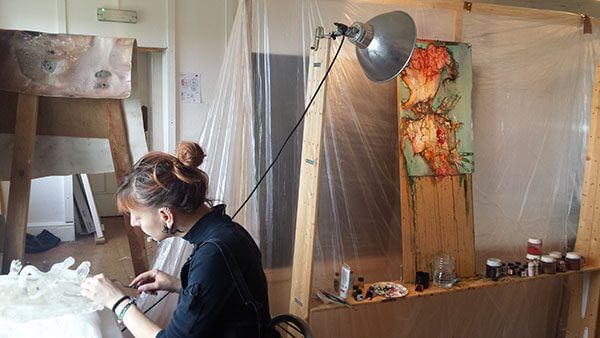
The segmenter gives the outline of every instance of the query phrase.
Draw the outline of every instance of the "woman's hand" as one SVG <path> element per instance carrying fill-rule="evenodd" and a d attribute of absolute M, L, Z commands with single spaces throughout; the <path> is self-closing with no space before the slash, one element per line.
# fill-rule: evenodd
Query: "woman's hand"
<path fill-rule="evenodd" d="M 139 292 L 154 293 L 158 291 L 167 291 L 172 292 L 179 293 L 181 289 L 181 283 L 179 279 L 157 269 L 153 269 L 143 273 L 139 275 L 131 282 L 130 286 L 136 286 Z"/>
<path fill-rule="evenodd" d="M 125 295 L 121 290 L 110 281 L 107 277 L 102 274 L 100 274 L 93 277 L 89 277 L 84 280 L 81 285 L 81 294 L 95 302 L 104 306 L 110 310 L 116 302 Z"/>

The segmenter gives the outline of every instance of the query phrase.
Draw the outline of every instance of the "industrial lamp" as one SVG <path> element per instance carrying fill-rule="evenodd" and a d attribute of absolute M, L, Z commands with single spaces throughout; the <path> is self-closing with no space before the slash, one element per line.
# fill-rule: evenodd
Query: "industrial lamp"
<path fill-rule="evenodd" d="M 373 82 L 383 82 L 391 80 L 400 74 L 409 61 L 414 49 L 416 37 L 416 29 L 414 21 L 407 13 L 400 11 L 394 11 L 375 16 L 365 23 L 356 22 L 349 26 L 339 23 L 334 23 L 338 29 L 330 33 L 323 34 L 324 30 L 322 26 L 317 27 L 312 49 L 316 50 L 319 46 L 319 40 L 323 38 L 330 38 L 334 39 L 339 36 L 344 36 L 355 45 L 357 58 L 365 74 Z"/>

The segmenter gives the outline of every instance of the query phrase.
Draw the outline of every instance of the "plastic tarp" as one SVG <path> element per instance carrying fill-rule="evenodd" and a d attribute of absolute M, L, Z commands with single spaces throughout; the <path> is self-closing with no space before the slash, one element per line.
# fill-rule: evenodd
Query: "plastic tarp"
<path fill-rule="evenodd" d="M 593 34 L 584 34 L 579 15 L 538 15 L 537 19 L 481 11 L 464 13 L 463 41 L 472 44 L 473 90 L 472 100 L 475 153 L 475 172 L 473 178 L 476 258 L 478 273 L 485 269 L 485 259 L 492 256 L 508 261 L 525 260 L 527 237 L 543 238 L 545 251 L 572 249 L 577 230 L 585 148 L 596 60 L 600 54 L 600 27 L 593 26 Z M 333 22 L 365 21 L 378 14 L 399 9 L 411 14 L 417 25 L 418 38 L 452 41 L 455 35 L 455 11 L 441 8 L 422 8 L 397 5 L 307 0 L 252 0 L 251 13 L 240 5 L 228 45 L 218 85 L 219 94 L 211 106 L 209 123 L 201 127 L 199 141 L 208 154 L 205 168 L 210 177 L 212 198 L 226 203 L 232 215 L 266 168 L 304 109 L 309 49 L 317 24 L 333 30 Z M 376 85 L 367 80 L 354 57 L 354 46 L 346 43 L 329 77 L 325 115 L 313 288 L 331 288 L 334 273 L 344 261 L 368 281 L 399 280 L 402 276 L 396 81 Z M 493 336 L 554 336 L 561 333 L 565 323 L 559 323 L 563 279 L 555 278 L 435 297 L 359 307 L 357 311 L 342 309 L 312 314 L 311 323 L 316 337 Z M 246 226 L 259 244 L 270 283 L 271 309 L 275 315 L 288 310 L 302 136 L 302 130 L 298 130 L 256 195 L 236 220 Z M 157 267 L 178 271 L 171 260 L 160 260 L 160 255 L 183 255 L 179 246 L 170 250 L 167 244 L 160 249 Z M 155 311 L 167 317 L 169 308 Z M 333 54 L 340 41 L 332 43 Z"/>

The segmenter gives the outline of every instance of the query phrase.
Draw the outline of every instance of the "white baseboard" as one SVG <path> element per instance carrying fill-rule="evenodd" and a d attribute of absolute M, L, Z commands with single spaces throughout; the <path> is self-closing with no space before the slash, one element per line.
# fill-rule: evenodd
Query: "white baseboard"
<path fill-rule="evenodd" d="M 33 235 L 37 235 L 44 230 L 48 230 L 54 235 L 60 238 L 64 242 L 70 242 L 75 241 L 75 228 L 73 222 L 38 222 L 34 223 L 28 223 L 27 232 Z"/>

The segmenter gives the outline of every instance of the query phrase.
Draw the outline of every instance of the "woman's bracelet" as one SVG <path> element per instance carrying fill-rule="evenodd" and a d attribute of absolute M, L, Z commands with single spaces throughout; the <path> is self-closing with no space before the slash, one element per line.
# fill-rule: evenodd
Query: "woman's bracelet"
<path fill-rule="evenodd" d="M 126 304 L 120 312 L 118 316 L 117 321 L 119 324 L 123 324 L 123 320 L 126 313 L 128 309 L 129 309 L 131 305 L 135 305 L 136 303 L 136 299 L 130 297 L 130 301 Z"/>
<path fill-rule="evenodd" d="M 130 296 L 123 296 L 117 301 L 115 303 L 112 308 L 112 312 L 116 314 L 116 312 L 115 312 L 119 304 L 121 304 L 124 300 L 128 299 L 132 299 L 131 298 Z"/>

